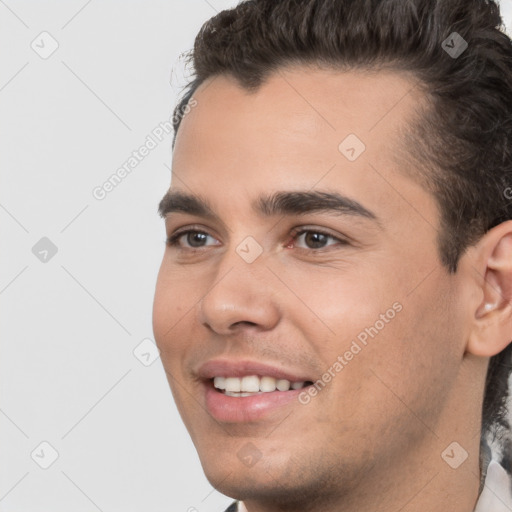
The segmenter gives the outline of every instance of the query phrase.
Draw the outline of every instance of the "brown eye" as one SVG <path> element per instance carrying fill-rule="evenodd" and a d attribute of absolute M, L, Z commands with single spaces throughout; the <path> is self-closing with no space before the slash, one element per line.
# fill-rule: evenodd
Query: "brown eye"
<path fill-rule="evenodd" d="M 212 245 L 217 245 L 215 244 L 207 244 L 208 238 L 215 240 L 212 236 L 205 232 L 197 230 L 190 229 L 180 231 L 170 236 L 167 241 L 168 245 L 173 247 L 176 246 L 183 249 L 198 249 Z"/>
<path fill-rule="evenodd" d="M 295 232 L 293 235 L 293 245 L 297 245 L 297 248 L 301 250 L 321 250 L 333 245 L 348 245 L 347 241 L 343 239 L 322 231 L 311 229 L 303 229 Z"/>
<path fill-rule="evenodd" d="M 186 234 L 186 238 L 187 244 L 188 244 L 192 247 L 202 247 L 204 243 L 208 236 L 207 234 L 201 232 L 197 232 L 191 231 L 187 233 Z"/>
<path fill-rule="evenodd" d="M 322 233 L 310 231 L 305 234 L 304 240 L 307 246 L 312 249 L 316 249 L 323 248 L 327 242 L 330 237 Z"/>

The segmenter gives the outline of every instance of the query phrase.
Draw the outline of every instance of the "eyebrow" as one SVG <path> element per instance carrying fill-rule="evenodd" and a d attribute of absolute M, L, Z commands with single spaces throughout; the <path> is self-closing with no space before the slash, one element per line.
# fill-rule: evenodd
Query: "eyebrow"
<path fill-rule="evenodd" d="M 281 191 L 258 197 L 251 205 L 253 210 L 258 214 L 265 217 L 278 216 L 305 215 L 310 213 L 319 212 L 343 216 L 347 215 L 369 220 L 374 222 L 381 227 L 379 220 L 376 214 L 362 205 L 357 201 L 336 192 L 312 191 Z M 168 191 L 159 203 L 158 212 L 161 217 L 169 218 L 172 213 L 179 212 L 199 216 L 222 223 L 219 217 L 206 199 L 200 196 L 178 191 Z"/>

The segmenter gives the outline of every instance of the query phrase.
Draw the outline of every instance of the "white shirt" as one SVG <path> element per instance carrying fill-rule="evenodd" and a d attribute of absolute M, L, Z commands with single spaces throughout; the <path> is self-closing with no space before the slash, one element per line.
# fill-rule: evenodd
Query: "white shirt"
<path fill-rule="evenodd" d="M 504 468 L 495 460 L 491 460 L 488 465 L 483 489 L 478 499 L 474 512 L 512 512 L 512 482 L 511 478 Z M 238 502 L 237 512 L 247 512 L 246 508 L 242 502 Z"/>
<path fill-rule="evenodd" d="M 480 495 L 474 512 L 512 512 L 512 489 L 511 478 L 504 468 L 495 460 L 491 460 L 489 463 L 483 489 Z"/>

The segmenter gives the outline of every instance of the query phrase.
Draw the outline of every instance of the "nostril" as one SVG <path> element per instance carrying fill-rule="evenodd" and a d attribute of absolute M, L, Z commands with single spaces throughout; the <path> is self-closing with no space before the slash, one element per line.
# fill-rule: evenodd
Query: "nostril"
<path fill-rule="evenodd" d="M 238 321 L 240 322 L 236 322 L 231 325 L 230 328 L 237 327 L 240 325 L 245 326 L 251 326 L 249 327 L 257 326 L 257 324 L 253 322 L 247 321 Z"/>

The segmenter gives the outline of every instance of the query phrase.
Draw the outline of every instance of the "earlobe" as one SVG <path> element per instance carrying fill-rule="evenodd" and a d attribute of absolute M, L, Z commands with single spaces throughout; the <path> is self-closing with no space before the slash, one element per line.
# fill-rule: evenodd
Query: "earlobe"
<path fill-rule="evenodd" d="M 482 298 L 474 312 L 473 324 L 467 346 L 467 351 L 475 355 L 486 357 L 491 357 L 501 352 L 512 342 L 512 221 L 507 221 L 491 229 L 480 241 L 477 245 L 477 257 L 473 266 L 476 273 L 479 277 L 479 293 Z"/>

